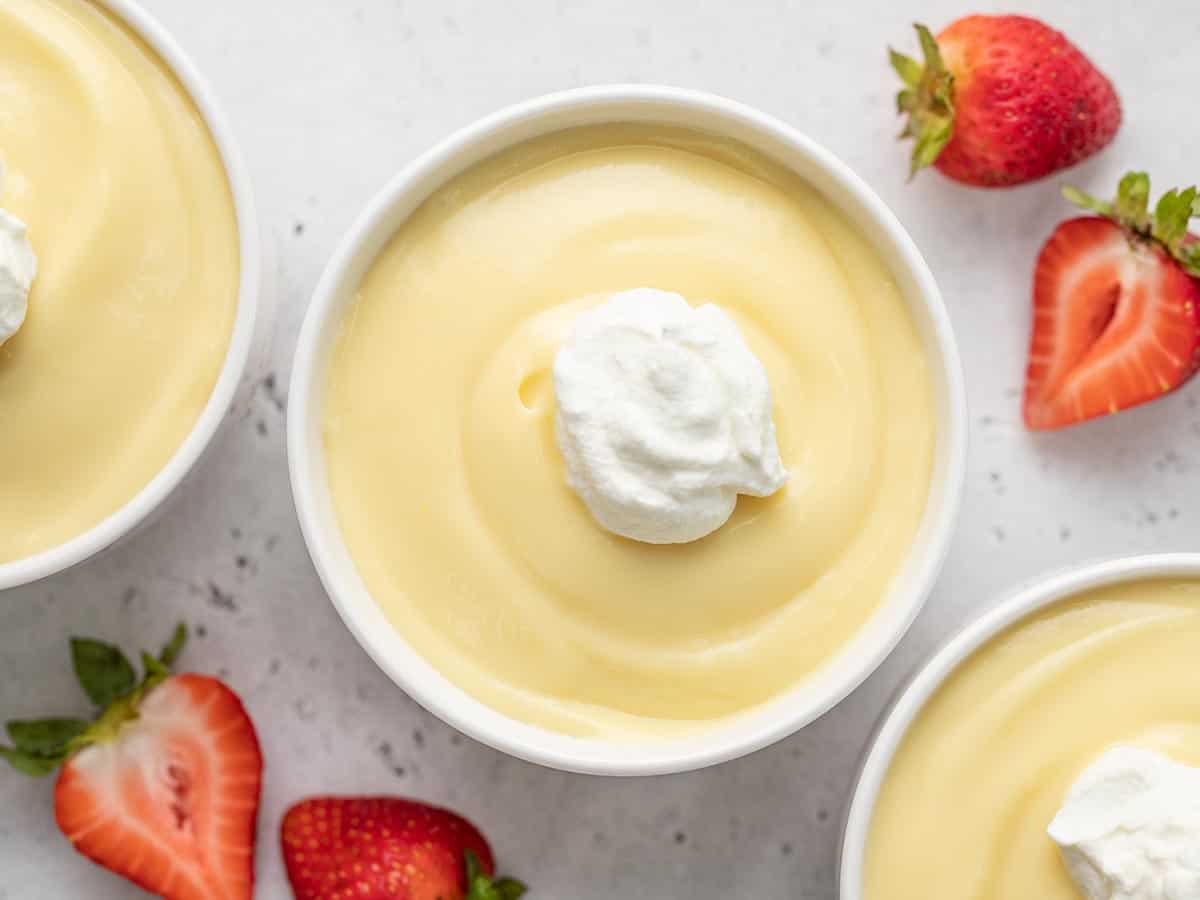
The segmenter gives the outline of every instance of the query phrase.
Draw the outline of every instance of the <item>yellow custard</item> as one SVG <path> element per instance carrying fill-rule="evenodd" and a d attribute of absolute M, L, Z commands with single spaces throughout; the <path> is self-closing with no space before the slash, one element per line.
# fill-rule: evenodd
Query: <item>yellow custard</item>
<path fill-rule="evenodd" d="M 1200 766 L 1200 581 L 1136 581 L 1084 594 L 1030 617 L 976 651 L 945 683 L 921 712 L 894 758 L 875 809 L 866 858 L 864 900 L 1076 900 L 1079 896 L 1046 830 L 1076 776 L 1106 750 L 1120 743 L 1155 750 L 1187 765 Z"/>
<path fill-rule="evenodd" d="M 445 185 L 410 217 L 375 261 L 346 315 L 330 366 L 322 424 L 332 495 L 343 536 L 367 588 L 402 635 L 443 674 L 482 701 L 517 719 L 568 734 L 617 739 L 668 737 L 704 728 L 763 703 L 801 682 L 837 654 L 870 618 L 911 548 L 929 493 L 935 435 L 931 380 L 922 346 L 894 280 L 877 255 L 811 186 L 737 143 L 659 127 L 612 125 L 560 132 L 508 150 Z M 732 315 L 770 376 L 781 455 L 792 476 L 786 488 L 767 499 L 741 498 L 733 518 L 710 537 L 690 544 L 653 547 L 604 532 L 570 488 L 554 434 L 553 359 L 578 313 L 615 292 L 646 285 L 719 304 Z"/>
<path fill-rule="evenodd" d="M 125 504 L 162 469 L 195 424 L 219 376 L 235 318 L 239 276 L 238 232 L 231 195 L 216 146 L 188 95 L 155 53 L 98 5 L 82 0 L 0 0 L 0 161 L 6 171 L 0 205 L 26 222 L 40 264 L 25 325 L 0 351 L 0 563 L 21 559 L 80 535 Z"/>

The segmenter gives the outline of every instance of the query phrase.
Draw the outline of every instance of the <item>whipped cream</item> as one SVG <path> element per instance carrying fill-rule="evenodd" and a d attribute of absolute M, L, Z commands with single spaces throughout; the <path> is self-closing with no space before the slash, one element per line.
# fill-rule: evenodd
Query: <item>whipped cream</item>
<path fill-rule="evenodd" d="M 25 321 L 28 305 L 28 298 L 37 270 L 37 260 L 28 238 L 25 223 L 0 208 L 0 346 L 18 331 Z"/>
<path fill-rule="evenodd" d="M 553 372 L 557 404 L 557 440 L 567 464 L 567 480 L 601 526 L 617 535 L 654 544 L 684 543 L 702 538 L 719 528 L 733 513 L 739 493 L 762 497 L 778 491 L 788 479 L 779 455 L 772 413 L 772 398 L 765 368 L 748 347 L 734 321 L 715 304 L 692 307 L 680 294 L 640 287 L 613 295 L 604 304 L 581 315 L 556 357 Z"/>
<path fill-rule="evenodd" d="M 1048 829 L 1050 837 L 1059 845 L 1065 864 L 1086 900 L 1197 900 L 1200 896 L 1200 769 L 1189 767 L 1155 752 L 1128 747 L 1117 747 L 1104 754 L 1081 774 L 1069 790 L 1064 803 Z"/>

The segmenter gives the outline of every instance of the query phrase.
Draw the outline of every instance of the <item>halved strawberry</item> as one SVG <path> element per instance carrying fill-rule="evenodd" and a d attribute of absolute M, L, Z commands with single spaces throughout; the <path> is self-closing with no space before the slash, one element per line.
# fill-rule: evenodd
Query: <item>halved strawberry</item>
<path fill-rule="evenodd" d="M 1065 192 L 1069 199 L 1101 215 L 1072 219 L 1059 226 L 1041 251 L 1034 276 L 1034 317 L 1023 414 L 1028 428 L 1036 430 L 1056 429 L 1150 401 L 1184 384 L 1200 366 L 1200 246 L 1188 242 L 1186 222 L 1200 211 L 1196 188 L 1169 192 L 1160 199 L 1153 216 L 1148 212 L 1149 178 L 1143 173 L 1131 173 L 1122 180 L 1115 204 L 1103 203 L 1070 188 Z"/>
<path fill-rule="evenodd" d="M 71 642 L 76 672 L 87 694 L 104 710 L 93 723 L 63 719 L 8 723 L 8 731 L 16 746 L 0 751 L 15 767 L 30 774 L 48 774 L 61 760 L 62 766 L 54 793 L 57 825 L 81 854 L 167 900 L 250 900 L 253 894 L 253 856 L 263 760 L 253 726 L 237 696 L 218 679 L 194 674 L 170 675 L 168 668 L 182 646 L 185 632 L 181 631 L 158 659 L 143 653 L 146 677 L 138 684 L 132 667 L 118 649 L 98 642 L 77 640 Z"/>

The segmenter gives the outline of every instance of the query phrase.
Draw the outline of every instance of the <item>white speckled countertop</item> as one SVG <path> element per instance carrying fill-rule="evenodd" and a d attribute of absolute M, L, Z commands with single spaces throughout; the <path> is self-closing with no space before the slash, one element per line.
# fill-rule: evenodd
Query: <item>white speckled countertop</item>
<path fill-rule="evenodd" d="M 485 826 L 505 868 L 523 876 L 548 900 L 774 898 L 834 899 L 838 824 L 857 756 L 896 681 L 954 627 L 1020 582 L 1057 566 L 1141 550 L 1200 550 L 1200 383 L 1151 406 L 1062 434 L 1032 438 L 1019 425 L 1018 400 L 1027 330 L 1030 273 L 1037 246 L 1068 211 L 1051 183 L 996 194 L 968 191 L 929 173 L 906 186 L 903 150 L 893 147 L 892 82 L 882 51 L 889 41 L 911 46 L 909 23 L 918 17 L 937 27 L 973 8 L 968 2 L 856 0 L 709 2 L 693 0 L 346 0 L 144 0 L 207 75 L 229 112 L 254 176 L 267 236 L 278 250 L 280 314 L 270 380 L 260 386 L 252 413 L 221 445 L 157 525 L 108 555 L 62 576 L 0 596 L 0 718 L 82 710 L 66 661 L 66 638 L 75 633 L 156 646 L 180 617 L 196 631 L 185 664 L 226 677 L 244 697 L 265 740 L 267 769 L 258 858 L 261 898 L 288 898 L 277 842 L 278 817 L 291 801 L 316 791 L 399 792 L 454 806 Z M 925 253 L 947 298 L 964 357 L 971 402 L 972 448 L 963 516 L 943 578 L 913 632 L 869 683 L 816 725 L 770 749 L 712 770 L 644 782 L 566 776 L 515 761 L 460 737 L 415 706 L 377 670 L 344 629 L 317 582 L 295 524 L 285 466 L 281 395 L 299 322 L 326 257 L 366 201 L 399 166 L 452 129 L 512 101 L 559 88 L 611 81 L 660 81 L 725 93 L 788 120 L 841 155 L 891 204 Z M 1199 179 L 1200 119 L 1192 113 L 1200 19 L 1194 0 L 1099 0 L 1082 5 L 1018 0 L 1003 8 L 1045 12 L 1103 66 L 1126 100 L 1126 123 L 1115 145 L 1070 178 L 1105 194 L 1127 165 L 1147 167 L 1160 188 Z M 50 786 L 0 770 L 0 898 L 116 900 L 144 895 L 73 855 L 52 825 Z"/>

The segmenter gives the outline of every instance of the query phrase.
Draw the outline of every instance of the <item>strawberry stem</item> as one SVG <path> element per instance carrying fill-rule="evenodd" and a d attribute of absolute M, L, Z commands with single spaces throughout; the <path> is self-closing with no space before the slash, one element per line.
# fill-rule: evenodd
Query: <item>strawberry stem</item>
<path fill-rule="evenodd" d="M 114 740 L 127 722 L 136 720 L 142 699 L 170 675 L 169 666 L 182 650 L 187 638 L 186 626 L 180 624 L 158 658 L 142 653 L 144 675 L 139 683 L 132 665 L 118 647 L 97 641 L 77 638 L 71 641 L 72 661 L 78 679 L 85 693 L 101 711 L 89 722 L 76 719 L 51 718 L 7 723 L 7 730 L 14 747 L 0 746 L 0 757 L 23 774 L 39 777 L 51 774 L 74 753 L 89 745 Z"/>
<path fill-rule="evenodd" d="M 1100 200 L 1070 185 L 1062 187 L 1062 194 L 1066 200 L 1074 205 L 1097 214 L 1105 218 L 1113 218 L 1115 212 L 1112 203 Z"/>
<path fill-rule="evenodd" d="M 471 849 L 464 849 L 464 862 L 467 876 L 468 892 L 466 900 L 519 900 L 528 890 L 524 884 L 512 878 L 504 877 L 494 881 L 483 872 L 477 855 Z"/>
<path fill-rule="evenodd" d="M 905 128 L 898 137 L 915 139 L 910 165 L 910 179 L 923 167 L 933 164 L 953 135 L 954 125 L 954 77 L 946 67 L 935 38 L 925 25 L 914 24 L 925 61 L 923 65 L 910 57 L 889 48 L 890 63 L 905 85 L 896 97 L 897 111 L 908 116 Z"/>
<path fill-rule="evenodd" d="M 188 632 L 186 624 L 179 622 L 171 638 L 161 651 L 158 658 L 159 662 L 168 669 L 173 666 L 187 642 Z"/>
<path fill-rule="evenodd" d="M 1163 194 L 1155 205 L 1153 214 L 1149 212 L 1150 180 L 1145 172 L 1129 172 L 1120 181 L 1115 202 L 1102 201 L 1070 185 L 1063 188 L 1063 196 L 1073 204 L 1117 223 L 1133 238 L 1157 243 L 1191 276 L 1200 278 L 1200 243 L 1189 235 L 1188 226 L 1191 219 L 1200 217 L 1200 191 L 1194 186 L 1182 190 L 1173 189 Z"/>

